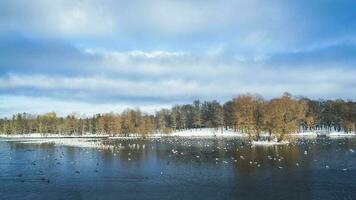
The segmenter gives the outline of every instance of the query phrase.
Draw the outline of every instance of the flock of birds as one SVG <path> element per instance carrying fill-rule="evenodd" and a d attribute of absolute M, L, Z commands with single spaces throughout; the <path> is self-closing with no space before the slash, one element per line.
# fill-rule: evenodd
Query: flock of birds
<path fill-rule="evenodd" d="M 324 169 L 329 169 L 341 166 L 333 166 L 331 161 L 327 160 L 318 161 L 313 154 L 318 155 L 324 146 L 332 146 L 331 149 L 340 152 L 344 152 L 354 154 L 353 144 L 349 145 L 346 140 L 341 140 L 336 143 L 334 141 L 325 139 L 319 140 L 305 140 L 303 139 L 294 141 L 287 145 L 267 147 L 255 147 L 249 142 L 236 139 L 199 139 L 177 138 L 152 138 L 143 140 L 109 140 L 103 141 L 102 140 L 88 141 L 92 145 L 76 148 L 88 154 L 94 149 L 100 152 L 109 152 L 115 157 L 120 157 L 119 160 L 126 162 L 131 162 L 139 160 L 138 156 L 144 152 L 155 152 L 160 155 L 159 159 L 164 161 L 165 165 L 169 165 L 173 162 L 209 162 L 216 165 L 223 164 L 235 164 L 236 166 L 243 165 L 252 168 L 261 168 L 265 166 L 267 168 L 275 167 L 277 169 L 282 169 L 286 167 L 291 167 L 292 162 L 296 169 L 304 166 L 302 165 L 309 165 L 308 162 L 316 163 L 320 162 Z M 65 159 L 66 154 L 62 148 L 56 148 L 56 153 L 48 154 L 42 157 L 29 156 L 37 160 L 30 160 L 30 165 L 37 170 L 41 177 L 35 180 L 50 184 L 51 181 L 49 177 L 44 176 L 44 163 L 49 164 L 49 167 L 61 166 L 65 162 L 70 162 Z M 27 181 L 33 181 L 33 179 L 25 179 L 26 175 L 23 171 L 17 174 L 17 178 L 23 183 Z M 99 173 L 100 163 L 96 161 L 96 167 L 93 172 Z M 73 173 L 78 175 L 82 173 L 79 169 L 74 169 Z M 341 168 L 342 171 L 348 171 L 347 165 Z M 164 170 L 160 170 L 160 175 L 164 174 Z M 13 159 L 10 155 L 9 160 Z M 29 149 L 29 153 L 32 153 Z"/>

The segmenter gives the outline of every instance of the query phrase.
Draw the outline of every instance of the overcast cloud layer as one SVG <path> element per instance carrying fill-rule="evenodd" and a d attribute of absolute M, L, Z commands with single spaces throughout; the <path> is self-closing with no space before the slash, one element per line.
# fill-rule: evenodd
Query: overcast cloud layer
<path fill-rule="evenodd" d="M 240 93 L 258 93 L 268 98 L 279 96 L 285 91 L 313 98 L 342 98 L 356 100 L 356 20 L 355 1 L 334 1 L 330 0 L 314 1 L 264 1 L 260 0 L 190 1 L 186 0 L 168 1 L 159 0 L 149 1 L 101 1 L 39 0 L 29 1 L 25 0 L 9 1 L 0 1 L 0 116 L 8 116 L 17 112 L 45 113 L 51 111 L 55 111 L 63 115 L 73 112 L 90 115 L 99 112 L 121 112 L 125 107 L 138 108 L 150 112 L 179 103 L 187 103 L 196 99 L 225 101 Z"/>

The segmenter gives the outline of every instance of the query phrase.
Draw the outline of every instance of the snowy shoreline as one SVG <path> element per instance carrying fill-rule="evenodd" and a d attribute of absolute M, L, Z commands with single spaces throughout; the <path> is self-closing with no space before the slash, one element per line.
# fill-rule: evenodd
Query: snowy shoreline
<path fill-rule="evenodd" d="M 319 135 L 315 132 L 303 132 L 299 133 L 296 133 L 290 134 L 291 136 L 300 137 L 316 137 Z"/>
<path fill-rule="evenodd" d="M 39 145 L 46 144 L 52 144 L 58 146 L 65 146 L 74 147 L 87 148 L 106 149 L 110 149 L 113 147 L 110 145 L 106 145 L 102 142 L 101 138 L 65 138 L 61 137 L 63 138 L 8 138 L 3 141 L 6 141 L 15 142 L 23 144 L 35 144 Z"/>
<path fill-rule="evenodd" d="M 282 145 L 287 145 L 290 143 L 287 141 L 283 141 L 279 142 L 275 141 L 253 141 L 250 143 L 254 146 L 267 146 Z"/>
<path fill-rule="evenodd" d="M 207 128 L 203 128 L 201 129 L 192 129 L 177 131 L 173 132 L 169 134 L 156 133 L 148 135 L 144 137 L 137 134 L 129 134 L 129 136 L 114 136 L 98 134 L 73 135 L 53 134 L 38 134 L 40 133 L 24 134 L 22 135 L 18 134 L 8 135 L 0 134 L 0 139 L 131 139 L 150 138 L 173 137 L 189 137 L 193 138 L 214 137 L 238 137 L 245 138 L 249 136 L 245 133 L 236 132 L 232 130 L 213 129 Z M 331 137 L 345 137 L 356 136 L 356 133 L 334 132 L 329 133 L 324 136 Z M 295 133 L 289 135 L 295 137 L 316 137 L 319 135 L 315 132 L 309 131 L 311 132 L 307 132 Z M 261 136 L 266 137 L 269 135 L 265 133 L 262 133 Z"/>
<path fill-rule="evenodd" d="M 169 134 L 169 136 L 182 137 L 246 137 L 249 135 L 242 133 L 237 132 L 230 130 L 212 129 L 208 129 L 204 128 L 206 129 L 193 129 L 178 131 L 172 132 L 174 133 Z"/>
<path fill-rule="evenodd" d="M 53 134 L 45 134 L 33 133 L 31 134 L 20 134 L 6 135 L 2 134 L 1 133 L 0 138 L 45 138 L 43 139 L 50 138 L 54 138 L 52 139 L 59 138 L 106 138 L 110 136 L 108 135 L 99 135 L 95 134 L 79 135 L 71 135 Z"/>
<path fill-rule="evenodd" d="M 356 133 L 352 133 L 340 132 L 332 132 L 327 136 L 332 137 L 349 137 L 356 136 Z"/>
<path fill-rule="evenodd" d="M 202 129 L 193 129 L 177 131 L 170 134 L 155 133 L 143 137 L 137 134 L 129 134 L 129 136 L 115 136 L 94 134 L 76 135 L 47 134 L 40 134 L 38 133 L 22 135 L 17 134 L 11 135 L 0 135 L 0 140 L 5 141 L 19 142 L 25 144 L 52 144 L 60 146 L 68 146 L 84 148 L 111 149 L 112 145 L 105 144 L 104 140 L 133 140 L 146 138 L 149 139 L 169 137 L 186 138 L 234 138 L 246 138 L 249 136 L 245 133 L 241 133 L 230 130 L 212 129 L 204 128 Z M 267 141 L 266 139 L 258 141 L 251 141 L 251 146 L 269 146 L 288 145 L 291 141 L 285 141 L 277 142 L 275 138 L 271 138 L 274 140 Z M 296 137 L 314 138 L 319 136 L 316 132 L 305 132 L 299 133 L 290 134 L 291 138 Z M 356 136 L 356 133 L 334 132 L 327 135 L 327 136 L 331 138 Z M 264 139 L 270 135 L 266 133 L 262 133 L 260 136 Z"/>
<path fill-rule="evenodd" d="M 169 137 L 247 137 L 247 134 L 236 132 L 229 130 L 225 130 L 221 131 L 221 129 L 210 129 L 204 128 L 206 129 L 193 129 L 177 131 L 168 134 L 156 133 L 145 136 L 145 138 L 152 138 Z M 17 138 L 21 139 L 22 138 L 45 139 L 49 138 L 52 139 L 73 138 L 96 138 L 119 139 L 135 139 L 144 138 L 138 134 L 129 134 L 129 136 L 114 136 L 98 134 L 73 135 L 53 134 L 45 134 L 33 133 L 31 134 L 16 134 L 8 135 L 0 134 L 0 138 L 6 138 L 10 139 L 13 138 Z"/>

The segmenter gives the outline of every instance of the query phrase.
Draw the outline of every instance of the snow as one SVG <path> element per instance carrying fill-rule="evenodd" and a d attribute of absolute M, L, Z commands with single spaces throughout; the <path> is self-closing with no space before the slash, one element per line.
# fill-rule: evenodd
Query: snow
<path fill-rule="evenodd" d="M 261 135 L 259 136 L 264 137 L 270 137 L 270 134 L 267 132 L 263 132 L 259 134 Z M 273 134 L 272 135 L 273 137 Z"/>
<path fill-rule="evenodd" d="M 186 137 L 247 137 L 247 134 L 239 133 L 240 132 L 235 132 L 231 130 L 223 130 L 223 131 L 220 129 L 202 128 L 203 129 L 193 129 L 178 131 L 172 132 L 174 133 L 169 134 L 169 136 Z"/>
<path fill-rule="evenodd" d="M 10 135 L 0 134 L 0 138 L 104 138 L 110 136 L 108 135 L 90 134 L 78 135 L 72 135 L 54 134 L 44 134 L 36 133 L 33 133 L 29 134 L 12 134 Z"/>
<path fill-rule="evenodd" d="M 286 145 L 290 143 L 287 141 L 283 141 L 279 142 L 275 141 L 252 141 L 252 145 L 261 146 L 267 146 L 282 145 Z"/>
<path fill-rule="evenodd" d="M 333 137 L 339 137 L 352 136 L 356 136 L 356 134 L 354 133 L 338 132 L 333 132 L 325 134 L 326 136 Z M 299 133 L 291 134 L 291 136 L 302 137 L 315 137 L 319 135 L 315 132 L 301 132 L 303 133 Z"/>
<path fill-rule="evenodd" d="M 231 131 L 233 130 L 225 130 L 221 131 L 221 129 L 201 128 L 203 129 L 193 129 L 178 131 L 168 134 L 160 133 L 156 133 L 145 136 L 148 138 L 157 138 L 170 136 L 181 137 L 245 137 L 248 135 L 242 133 Z M 35 133 L 33 134 L 26 134 L 22 135 L 18 134 L 8 135 L 0 135 L 0 138 L 40 138 L 44 139 L 49 138 L 84 138 L 99 138 L 120 139 L 134 139 L 143 138 L 138 134 L 130 134 L 127 136 L 118 136 L 100 135 L 94 134 L 76 135 L 72 135 L 50 134 L 43 134 Z"/>
<path fill-rule="evenodd" d="M 203 128 L 199 129 L 192 129 L 177 131 L 170 133 L 171 134 L 159 133 L 159 132 L 145 136 L 147 138 L 152 138 L 171 137 L 169 136 L 178 137 L 247 137 L 248 135 L 244 133 L 238 132 L 231 130 L 225 130 L 209 128 Z M 13 139 L 20 138 L 18 139 L 24 138 L 22 139 L 30 138 L 37 139 L 35 138 L 42 139 L 68 138 L 77 139 L 105 138 L 112 139 L 138 139 L 143 137 L 139 134 L 130 134 L 127 136 L 113 136 L 98 134 L 89 134 L 89 133 L 82 135 L 74 135 L 52 134 L 47 134 L 34 133 L 30 134 L 14 134 L 8 135 L 0 134 L 0 138 L 5 138 Z M 290 134 L 291 136 L 296 137 L 316 137 L 319 135 L 315 132 L 309 131 L 311 132 L 303 132 Z M 356 133 L 334 132 L 329 133 L 325 136 L 334 137 L 356 136 Z M 267 133 L 261 133 L 261 137 L 267 137 L 270 135 Z"/>
<path fill-rule="evenodd" d="M 328 136 L 333 137 L 337 137 L 352 136 L 356 136 L 356 133 L 355 132 L 351 133 L 341 132 L 332 132 L 328 134 Z"/>
<path fill-rule="evenodd" d="M 111 136 L 113 137 L 108 137 L 108 139 L 139 139 L 143 137 L 135 136 Z"/>
<path fill-rule="evenodd" d="M 53 144 L 59 146 L 68 146 L 86 148 L 94 148 L 105 149 L 109 149 L 112 147 L 109 145 L 104 145 L 101 140 L 95 139 L 75 138 L 15 138 L 8 140 L 11 141 L 26 144 Z"/>
<path fill-rule="evenodd" d="M 317 135 L 317 133 L 315 132 L 299 132 L 301 133 L 297 133 L 291 134 L 291 136 L 302 137 L 316 137 Z"/>

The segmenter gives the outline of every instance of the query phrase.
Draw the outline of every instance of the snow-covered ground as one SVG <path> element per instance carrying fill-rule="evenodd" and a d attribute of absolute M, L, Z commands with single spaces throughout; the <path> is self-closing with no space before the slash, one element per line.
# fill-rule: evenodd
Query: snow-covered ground
<path fill-rule="evenodd" d="M 138 139 L 143 137 L 135 136 L 110 136 L 112 137 L 108 137 L 108 139 Z"/>
<path fill-rule="evenodd" d="M 71 135 L 53 134 L 44 134 L 36 133 L 33 133 L 29 134 L 14 134 L 8 135 L 0 134 L 0 138 L 104 138 L 110 136 L 108 135 L 90 134 L 78 135 Z"/>
<path fill-rule="evenodd" d="M 240 132 L 235 132 L 231 130 L 227 130 L 215 129 L 204 128 L 202 129 L 193 129 L 178 131 L 169 134 L 169 136 L 186 137 L 247 137 L 247 134 L 239 133 Z"/>
<path fill-rule="evenodd" d="M 75 138 L 60 138 L 56 137 L 58 138 L 15 138 L 9 139 L 9 141 L 21 143 L 26 144 L 52 144 L 60 146 L 69 146 L 85 148 L 94 148 L 105 149 L 109 149 L 112 147 L 111 146 L 103 144 L 101 140 L 95 139 Z"/>
<path fill-rule="evenodd" d="M 348 136 L 346 137 L 352 136 L 356 136 L 356 133 L 354 132 L 349 133 L 343 132 L 330 132 L 332 133 L 328 134 L 328 136 L 333 137 L 343 137 Z"/>
<path fill-rule="evenodd" d="M 257 141 L 253 141 L 251 142 L 252 146 L 268 146 L 281 145 L 285 145 L 290 143 L 287 141 L 283 141 L 285 140 L 278 142 L 276 138 L 274 139 L 269 141 L 265 140 Z"/>
<path fill-rule="evenodd" d="M 281 145 L 285 145 L 290 143 L 287 141 L 283 141 L 279 142 L 275 141 L 252 141 L 252 145 L 261 146 L 268 146 Z"/>
<path fill-rule="evenodd" d="M 206 128 L 200 129 L 192 129 L 177 131 L 168 134 L 160 133 L 156 133 L 145 136 L 148 138 L 157 138 L 170 136 L 177 137 L 247 137 L 248 135 L 244 133 L 237 132 L 230 130 L 226 130 Z M 0 138 L 10 138 L 14 139 L 19 138 L 19 139 L 23 138 L 44 139 L 66 139 L 64 138 L 72 139 L 70 138 L 77 139 L 103 138 L 116 139 L 137 139 L 143 137 L 139 134 L 130 134 L 127 136 L 116 136 L 112 137 L 108 135 L 96 134 L 73 135 L 51 134 L 47 134 L 34 133 L 30 134 L 18 134 L 6 135 L 0 134 Z M 309 131 L 311 132 L 307 132 L 295 133 L 289 135 L 295 137 L 316 137 L 319 135 L 315 132 Z M 329 134 L 325 136 L 334 137 L 356 136 L 355 132 L 351 133 L 339 132 L 332 132 Z M 267 137 L 270 135 L 267 133 L 261 133 L 260 136 L 263 137 Z"/>
<path fill-rule="evenodd" d="M 150 138 L 160 138 L 169 136 L 171 135 L 164 135 L 150 134 L 152 135 L 148 135 L 144 137 L 140 136 L 111 136 L 107 138 L 109 139 L 135 139 Z"/>
<path fill-rule="evenodd" d="M 317 133 L 315 132 L 303 132 L 299 133 L 295 133 L 291 134 L 291 136 L 302 137 L 317 137 Z"/>

